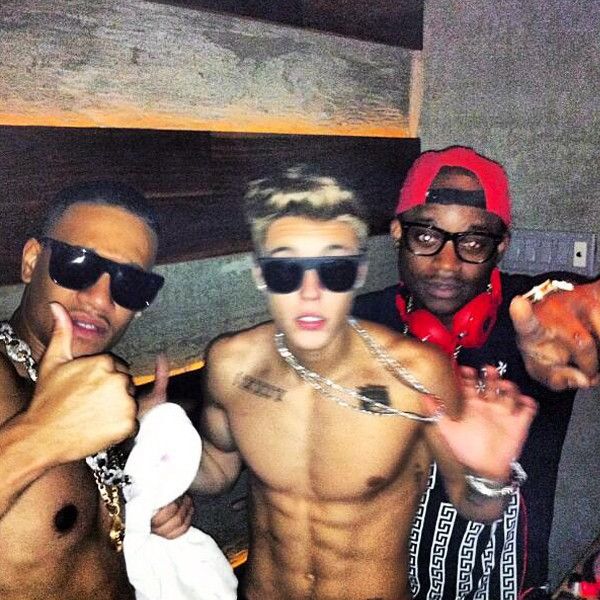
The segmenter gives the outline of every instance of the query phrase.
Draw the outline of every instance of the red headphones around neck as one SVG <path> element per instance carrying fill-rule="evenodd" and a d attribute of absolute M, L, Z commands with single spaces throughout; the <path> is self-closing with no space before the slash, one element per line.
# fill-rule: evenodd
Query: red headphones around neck
<path fill-rule="evenodd" d="M 498 269 L 494 268 L 491 274 L 488 289 L 471 300 L 454 315 L 451 330 L 443 325 L 439 319 L 426 309 L 408 310 L 405 298 L 398 292 L 396 296 L 396 306 L 403 321 L 411 334 L 423 341 L 428 341 L 438 346 L 452 356 L 459 347 L 473 348 L 482 346 L 487 339 L 496 321 L 498 308 L 502 300 L 500 273 Z"/>

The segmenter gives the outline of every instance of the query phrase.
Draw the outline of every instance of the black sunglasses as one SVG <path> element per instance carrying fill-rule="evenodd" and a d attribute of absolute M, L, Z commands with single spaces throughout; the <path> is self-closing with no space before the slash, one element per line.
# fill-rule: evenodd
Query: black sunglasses
<path fill-rule="evenodd" d="M 403 232 L 401 240 L 410 252 L 418 256 L 433 256 L 439 253 L 447 242 L 452 241 L 455 252 L 459 259 L 465 262 L 475 264 L 485 263 L 495 256 L 499 245 L 502 240 L 503 236 L 485 232 L 468 231 L 452 233 L 429 224 L 425 223 L 400 221 Z"/>
<path fill-rule="evenodd" d="M 44 237 L 39 240 L 50 248 L 49 273 L 51 279 L 59 286 L 73 290 L 83 290 L 95 284 L 103 273 L 107 272 L 110 276 L 110 290 L 113 301 L 127 309 L 136 311 L 149 307 L 164 283 L 164 278 L 157 274 L 145 271 L 140 268 L 110 260 L 100 256 L 93 251 L 83 247 L 73 246 L 49 237 Z"/>
<path fill-rule="evenodd" d="M 365 259 L 365 253 L 356 255 L 342 256 L 326 256 L 310 258 L 286 257 L 261 257 L 256 260 L 261 269 L 264 281 L 270 292 L 280 294 L 286 294 L 296 291 L 301 287 L 305 271 L 315 269 L 318 274 L 321 285 L 328 290 L 335 292 L 347 292 L 355 286 L 358 275 L 359 266 Z"/>

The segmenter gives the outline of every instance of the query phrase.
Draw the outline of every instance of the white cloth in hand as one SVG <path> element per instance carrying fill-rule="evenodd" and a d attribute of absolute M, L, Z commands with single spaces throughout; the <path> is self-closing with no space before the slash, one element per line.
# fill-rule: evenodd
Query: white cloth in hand
<path fill-rule="evenodd" d="M 236 600 L 237 580 L 228 561 L 210 536 L 193 527 L 180 537 L 170 540 L 151 533 L 151 520 L 156 511 L 182 495 L 189 487 L 198 469 L 202 450 L 200 437 L 181 407 L 172 403 L 165 403 L 152 408 L 142 419 L 134 447 L 126 463 L 125 472 L 131 477 L 132 483 L 124 489 L 126 504 L 125 535 L 123 549 L 129 580 L 136 590 L 136 600 Z"/>

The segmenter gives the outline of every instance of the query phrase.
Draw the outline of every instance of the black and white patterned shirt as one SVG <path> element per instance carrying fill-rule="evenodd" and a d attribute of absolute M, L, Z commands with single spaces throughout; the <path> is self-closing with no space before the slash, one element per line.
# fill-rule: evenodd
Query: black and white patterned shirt
<path fill-rule="evenodd" d="M 546 584 L 548 569 L 548 543 L 552 521 L 555 489 L 560 455 L 570 416 L 575 392 L 571 390 L 559 393 L 552 392 L 529 377 L 522 362 L 508 308 L 513 296 L 524 293 L 548 276 L 533 277 L 502 274 L 502 302 L 496 323 L 486 343 L 481 348 L 461 350 L 458 359 L 460 364 L 479 368 L 487 364 L 496 365 L 503 376 L 517 384 L 522 392 L 536 399 L 539 404 L 538 412 L 532 424 L 520 460 L 529 477 L 519 493 L 513 496 L 502 518 L 491 524 L 484 524 L 463 519 L 454 508 L 445 493 L 436 465 L 432 465 L 429 481 L 416 515 L 410 538 L 410 558 L 409 583 L 413 596 L 419 600 L 517 600 L 519 593 Z M 405 329 L 395 305 L 397 286 L 357 297 L 352 313 L 357 317 L 376 322 L 400 331 Z"/>

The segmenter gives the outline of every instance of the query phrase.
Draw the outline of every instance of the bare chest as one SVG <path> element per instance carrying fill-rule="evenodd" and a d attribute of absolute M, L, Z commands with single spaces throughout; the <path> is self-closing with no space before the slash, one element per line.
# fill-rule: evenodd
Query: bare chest
<path fill-rule="evenodd" d="M 90 470 L 84 461 L 60 466 L 50 470 L 27 488 L 0 522 L 0 556 L 15 564 L 27 565 L 68 555 L 83 541 L 96 535 L 99 525 L 98 492 Z"/>
<path fill-rule="evenodd" d="M 110 540 L 96 486 L 89 468 L 84 462 L 77 462 L 54 468 L 30 486 L 0 523 L 0 596 L 9 599 L 27 600 L 42 597 L 53 600 L 132 600 L 134 596 L 126 576 L 122 554 L 117 554 Z"/>
<path fill-rule="evenodd" d="M 98 513 L 98 493 L 91 471 L 83 460 L 50 469 L 23 490 L 9 510 L 0 520 L 0 561 L 9 560 L 15 564 L 33 562 L 56 553 L 60 554 L 74 547 L 97 527 Z M 15 377 L 8 381 L 2 399 L 2 421 L 6 421 L 27 407 L 34 388 L 28 379 Z"/>
<path fill-rule="evenodd" d="M 230 407 L 229 416 L 233 434 L 243 457 L 258 479 L 270 488 L 286 492 L 344 500 L 356 499 L 367 496 L 404 479 L 413 478 L 428 469 L 428 457 L 421 439 L 419 424 L 397 416 L 384 416 L 356 411 L 305 385 L 300 385 L 276 394 L 245 393 Z"/>

